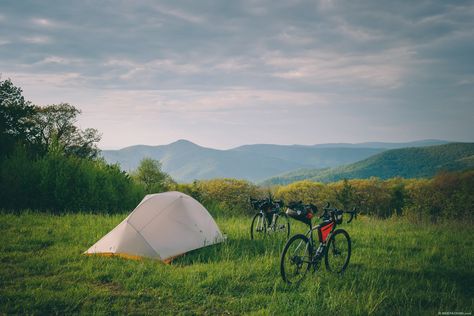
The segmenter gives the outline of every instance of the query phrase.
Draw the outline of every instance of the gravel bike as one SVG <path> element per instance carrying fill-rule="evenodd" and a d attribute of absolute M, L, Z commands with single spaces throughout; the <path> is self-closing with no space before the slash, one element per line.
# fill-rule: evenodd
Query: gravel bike
<path fill-rule="evenodd" d="M 287 214 L 282 209 L 284 205 L 282 201 L 274 200 L 271 197 L 261 200 L 250 198 L 250 203 L 254 209 L 258 211 L 254 216 L 252 220 L 250 229 L 251 239 L 263 239 L 267 234 L 271 234 L 288 238 L 290 233 L 290 223 Z"/>
<path fill-rule="evenodd" d="M 350 214 L 350 218 L 346 223 L 350 223 L 357 214 L 356 210 L 349 211 L 339 210 L 335 208 L 330 208 L 328 203 L 324 209 L 324 213 L 319 217 L 323 222 L 313 227 L 311 221 L 317 209 L 315 205 L 306 205 L 299 202 L 290 204 L 286 214 L 291 217 L 301 221 L 309 226 L 309 230 L 305 235 L 301 234 L 295 235 L 289 239 L 285 245 L 281 255 L 280 264 L 280 269 L 281 275 L 284 281 L 289 284 L 296 284 L 302 281 L 312 265 L 315 272 L 319 270 L 320 264 L 323 259 L 327 270 L 336 273 L 343 273 L 348 266 L 351 254 L 351 240 L 349 234 L 343 229 L 336 229 L 337 225 L 342 224 L 344 213 Z M 319 245 L 316 245 L 313 236 L 316 230 L 318 237 Z"/>

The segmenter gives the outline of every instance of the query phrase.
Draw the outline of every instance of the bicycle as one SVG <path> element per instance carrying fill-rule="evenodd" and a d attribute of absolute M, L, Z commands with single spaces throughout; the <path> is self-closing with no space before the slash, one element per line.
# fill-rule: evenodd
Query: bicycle
<path fill-rule="evenodd" d="M 262 239 L 268 234 L 278 234 L 278 236 L 284 236 L 288 238 L 290 234 L 290 225 L 288 217 L 286 213 L 282 211 L 283 202 L 278 200 L 273 200 L 271 197 L 261 200 L 250 198 L 250 204 L 258 211 L 253 217 L 250 229 L 251 240 Z"/>
<path fill-rule="evenodd" d="M 318 271 L 321 262 L 324 258 L 326 269 L 331 272 L 342 274 L 348 266 L 351 254 L 351 240 L 349 234 L 343 229 L 336 229 L 337 225 L 342 224 L 344 213 L 350 214 L 350 218 L 346 223 L 350 223 L 357 214 L 355 208 L 351 211 L 339 210 L 335 208 L 331 209 L 328 203 L 324 209 L 324 213 L 319 217 L 323 222 L 313 227 L 311 221 L 317 209 L 315 205 L 305 205 L 300 202 L 298 203 L 292 203 L 287 211 L 287 215 L 303 222 L 309 226 L 308 232 L 304 235 L 300 234 L 295 235 L 288 240 L 283 249 L 280 260 L 280 272 L 284 281 L 289 284 L 297 284 L 303 280 L 312 265 L 314 272 Z M 319 242 L 319 246 L 315 250 L 315 242 L 313 236 L 313 231 L 317 231 Z"/>

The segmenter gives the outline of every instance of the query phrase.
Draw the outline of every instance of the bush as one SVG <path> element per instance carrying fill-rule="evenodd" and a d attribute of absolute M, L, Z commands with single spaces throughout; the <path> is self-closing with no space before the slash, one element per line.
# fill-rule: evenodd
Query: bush
<path fill-rule="evenodd" d="M 432 179 L 411 179 L 395 178 L 384 180 L 378 178 L 345 180 L 326 184 L 306 180 L 292 183 L 285 186 L 278 186 L 274 188 L 276 197 L 282 199 L 287 203 L 294 201 L 301 201 L 315 204 L 320 208 L 327 202 L 338 208 L 350 209 L 355 206 L 361 213 L 381 218 L 388 218 L 392 216 L 405 216 L 415 220 L 424 220 L 435 221 L 442 219 L 474 220 L 474 170 L 461 172 L 447 172 L 438 174 Z"/>
<path fill-rule="evenodd" d="M 372 215 L 383 218 L 386 218 L 392 215 L 392 211 L 390 207 L 391 196 L 390 191 L 386 185 L 386 183 L 378 178 L 371 178 L 369 179 L 355 179 L 347 181 L 351 188 L 351 192 L 345 206 L 340 199 L 339 202 L 340 206 L 349 209 L 356 207 L 362 214 Z M 344 181 L 339 181 L 328 185 L 336 192 L 338 196 L 344 195 L 341 192 L 345 189 L 345 185 Z"/>
<path fill-rule="evenodd" d="M 133 209 L 141 199 L 145 192 L 143 187 L 133 182 L 131 178 L 116 165 L 107 165 L 103 160 L 94 160 L 62 155 L 58 153 L 49 153 L 40 158 L 33 159 L 27 155 L 26 151 L 19 147 L 12 155 L 0 161 L 0 208 L 19 210 L 27 208 L 52 211 L 56 213 L 67 211 L 105 211 L 111 213 L 119 211 Z"/>
<path fill-rule="evenodd" d="M 277 188 L 275 192 L 275 196 L 277 199 L 281 199 L 287 204 L 293 201 L 301 201 L 305 203 L 311 203 L 315 205 L 320 209 L 324 206 L 326 202 L 334 202 L 336 199 L 336 195 L 334 191 L 326 185 L 322 183 L 314 182 L 307 180 L 292 183 L 285 186 L 281 186 Z"/>
<path fill-rule="evenodd" d="M 414 219 L 436 221 L 440 219 L 447 219 L 466 220 L 470 221 L 474 220 L 474 170 L 463 172 L 440 173 L 432 179 L 412 180 L 407 186 L 408 198 L 404 210 L 407 216 Z"/>
<path fill-rule="evenodd" d="M 194 195 L 202 203 L 207 207 L 215 209 L 220 208 L 222 213 L 230 215 L 245 214 L 250 214 L 254 212 L 249 203 L 249 197 L 260 197 L 264 195 L 264 192 L 255 185 L 245 180 L 229 179 L 213 179 L 211 180 L 197 181 L 189 188 Z"/>

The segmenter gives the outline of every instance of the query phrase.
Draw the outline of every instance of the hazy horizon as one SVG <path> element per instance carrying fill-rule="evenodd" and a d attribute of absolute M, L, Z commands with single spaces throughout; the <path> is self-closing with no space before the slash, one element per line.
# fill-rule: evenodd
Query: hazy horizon
<path fill-rule="evenodd" d="M 23 88 L 25 97 L 38 105 L 69 103 L 81 109 L 80 126 L 97 128 L 103 135 L 99 148 L 116 149 L 138 144 L 158 145 L 186 139 L 205 147 L 227 149 L 246 144 L 303 144 L 381 142 L 404 142 L 427 139 L 472 142 L 474 132 L 474 3 L 470 1 L 445 2 L 432 0 L 421 2 L 366 1 L 362 2 L 321 0 L 317 1 L 246 1 L 230 2 L 208 1 L 193 2 L 175 1 L 92 2 L 16 1 L 5 0 L 0 6 L 0 71 L 3 80 L 11 77 L 14 84 Z"/>
<path fill-rule="evenodd" d="M 221 150 L 227 150 L 236 148 L 241 146 L 250 145 L 266 145 L 297 146 L 306 146 L 329 145 L 335 145 L 339 144 L 344 145 L 355 145 L 369 143 L 382 143 L 397 144 L 417 142 L 428 141 L 438 141 L 445 142 L 462 143 L 470 143 L 474 141 L 460 141 L 456 140 L 436 139 L 422 139 L 403 141 L 399 141 L 389 142 L 381 141 L 359 142 L 351 142 L 317 143 L 311 144 L 289 143 L 285 144 L 261 143 L 254 143 L 242 144 L 235 146 L 227 147 L 223 148 L 207 146 L 187 139 L 178 139 L 168 143 L 156 144 L 147 144 L 139 143 L 117 148 L 106 148 L 100 147 L 101 150 L 117 150 L 135 146 L 149 146 L 153 147 L 170 145 L 177 142 L 182 141 L 187 141 L 192 143 L 201 147 L 216 149 Z"/>

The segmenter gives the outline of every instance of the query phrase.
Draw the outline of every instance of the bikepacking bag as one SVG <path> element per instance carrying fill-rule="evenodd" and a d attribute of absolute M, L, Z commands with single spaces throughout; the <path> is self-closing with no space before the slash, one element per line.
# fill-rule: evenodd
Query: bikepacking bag
<path fill-rule="evenodd" d="M 325 242 L 332 229 L 334 225 L 334 223 L 330 221 L 328 221 L 320 224 L 318 230 L 318 237 L 320 242 Z"/>
<path fill-rule="evenodd" d="M 287 215 L 295 219 L 303 222 L 306 224 L 310 225 L 311 223 L 311 219 L 314 215 L 312 211 L 304 207 L 303 205 L 295 203 L 290 203 L 289 207 L 286 212 Z"/>
<path fill-rule="evenodd" d="M 335 220 L 336 224 L 342 224 L 343 212 L 342 210 L 339 210 L 335 212 Z"/>

